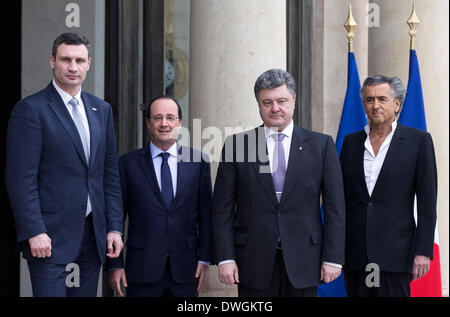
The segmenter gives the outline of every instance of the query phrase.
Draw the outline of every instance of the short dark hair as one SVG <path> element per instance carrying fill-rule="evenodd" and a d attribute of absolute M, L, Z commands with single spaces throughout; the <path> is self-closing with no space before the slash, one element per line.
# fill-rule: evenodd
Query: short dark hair
<path fill-rule="evenodd" d="M 254 86 L 254 93 L 257 100 L 259 96 L 259 92 L 263 89 L 269 89 L 276 88 L 285 84 L 287 86 L 288 90 L 292 96 L 296 96 L 296 86 L 294 78 L 286 71 L 281 69 L 270 69 L 261 74 L 257 79 Z"/>
<path fill-rule="evenodd" d="M 161 95 L 152 99 L 149 103 L 146 110 L 146 118 L 149 119 L 150 119 L 150 115 L 151 105 L 156 101 L 160 99 L 168 99 L 173 101 L 176 103 L 178 110 L 178 117 L 181 121 L 182 119 L 182 110 L 180 105 L 178 101 L 173 97 L 169 95 Z"/>
<path fill-rule="evenodd" d="M 52 51 L 52 55 L 55 59 L 58 47 L 62 44 L 71 45 L 79 45 L 84 44 L 88 51 L 88 55 L 90 58 L 90 43 L 89 41 L 84 35 L 76 33 L 63 33 L 56 38 L 53 43 Z"/>

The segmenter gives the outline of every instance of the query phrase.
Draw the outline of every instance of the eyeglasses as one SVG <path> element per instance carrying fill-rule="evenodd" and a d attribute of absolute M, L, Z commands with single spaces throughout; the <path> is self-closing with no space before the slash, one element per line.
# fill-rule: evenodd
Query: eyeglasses
<path fill-rule="evenodd" d="M 165 117 L 165 118 L 167 122 L 172 123 L 176 122 L 178 119 L 178 117 L 170 115 L 169 115 Z M 151 120 L 157 123 L 162 122 L 162 121 L 164 117 L 165 116 L 157 115 L 150 118 Z"/>

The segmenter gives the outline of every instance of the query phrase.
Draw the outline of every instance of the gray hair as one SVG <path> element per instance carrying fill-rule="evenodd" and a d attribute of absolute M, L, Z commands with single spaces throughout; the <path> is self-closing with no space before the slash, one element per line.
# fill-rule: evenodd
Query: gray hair
<path fill-rule="evenodd" d="M 366 78 L 360 91 L 361 98 L 364 102 L 365 94 L 365 90 L 367 86 L 374 86 L 386 83 L 390 85 L 390 91 L 394 101 L 399 98 L 400 102 L 400 107 L 398 113 L 401 111 L 403 104 L 405 93 L 405 89 L 399 77 L 390 77 L 382 75 L 376 75 L 374 76 L 370 76 Z"/>
<path fill-rule="evenodd" d="M 258 77 L 255 83 L 254 87 L 254 91 L 256 99 L 258 100 L 259 92 L 263 89 L 270 89 L 278 87 L 286 84 L 287 87 L 292 96 L 296 96 L 296 86 L 294 78 L 287 72 L 281 69 L 270 69 L 265 72 Z"/>

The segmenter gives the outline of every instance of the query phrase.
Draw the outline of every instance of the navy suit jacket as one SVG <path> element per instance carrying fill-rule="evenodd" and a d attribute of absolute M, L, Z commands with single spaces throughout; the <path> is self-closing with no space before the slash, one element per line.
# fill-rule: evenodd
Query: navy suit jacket
<path fill-rule="evenodd" d="M 124 216 L 128 215 L 128 233 L 125 268 L 127 281 L 138 283 L 151 283 L 161 279 L 166 268 L 167 256 L 169 256 L 172 275 L 177 283 L 191 283 L 196 281 L 195 274 L 198 261 L 212 261 L 211 203 L 212 191 L 210 171 L 210 164 L 201 158 L 201 152 L 185 147 L 179 147 L 179 161 L 177 167 L 177 186 L 176 195 L 169 210 L 164 205 L 152 162 L 149 145 L 141 149 L 125 155 L 120 158 L 120 170 L 124 209 Z M 110 269 L 124 266 L 122 253 L 119 259 L 108 259 L 108 265 Z"/>
<path fill-rule="evenodd" d="M 51 239 L 52 247 L 52 256 L 41 260 L 53 263 L 66 264 L 76 259 L 82 242 L 88 192 L 91 200 L 97 250 L 101 261 L 104 262 L 106 251 L 106 233 L 110 231 L 123 231 L 123 217 L 117 154 L 112 111 L 110 105 L 104 101 L 85 92 L 81 93 L 90 129 L 90 159 L 87 163 L 77 128 L 61 98 L 51 82 L 47 88 L 21 100 L 15 105 L 9 121 L 7 143 L 6 184 L 15 219 L 18 242 L 26 259 L 32 258 L 27 239 L 42 233 L 47 233 Z"/>
<path fill-rule="evenodd" d="M 294 126 L 284 187 L 280 202 L 277 200 L 267 154 L 265 135 L 262 127 L 229 137 L 226 141 L 215 184 L 213 203 L 213 218 L 216 262 L 231 259 L 237 260 L 240 284 L 250 288 L 263 289 L 268 287 L 272 276 L 278 239 L 282 241 L 283 257 L 289 280 L 295 288 L 313 287 L 319 285 L 321 262 L 344 263 L 345 227 L 345 211 L 341 167 L 332 137 Z M 320 207 L 322 198 L 324 209 L 324 224 L 322 223 Z"/>
<path fill-rule="evenodd" d="M 343 174 L 346 205 L 346 270 L 364 270 L 368 263 L 377 263 L 381 271 L 411 273 L 415 255 L 433 256 L 434 233 L 436 223 L 437 173 L 434 149 L 431 135 L 423 131 L 407 127 L 398 122 L 390 145 L 381 170 L 371 196 L 369 196 L 365 180 L 363 160 L 367 135 L 364 130 L 348 135 L 344 140 L 340 157 Z M 417 226 L 414 219 L 414 198 L 417 194 Z"/>

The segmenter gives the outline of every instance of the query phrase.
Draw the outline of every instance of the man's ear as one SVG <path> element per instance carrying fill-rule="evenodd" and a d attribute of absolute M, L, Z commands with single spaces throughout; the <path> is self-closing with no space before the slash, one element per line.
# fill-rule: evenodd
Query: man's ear
<path fill-rule="evenodd" d="M 400 98 L 397 98 L 395 101 L 396 106 L 395 109 L 395 113 L 398 113 L 400 110 L 401 102 Z"/>
<path fill-rule="evenodd" d="M 91 57 L 89 57 L 88 60 L 88 65 L 87 72 L 90 68 L 91 62 Z"/>
<path fill-rule="evenodd" d="M 51 69 L 54 69 L 55 57 L 54 59 L 53 55 L 50 55 L 49 57 L 49 61 Z"/>

